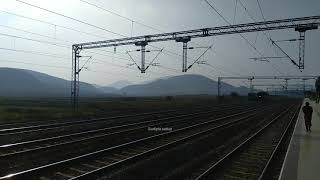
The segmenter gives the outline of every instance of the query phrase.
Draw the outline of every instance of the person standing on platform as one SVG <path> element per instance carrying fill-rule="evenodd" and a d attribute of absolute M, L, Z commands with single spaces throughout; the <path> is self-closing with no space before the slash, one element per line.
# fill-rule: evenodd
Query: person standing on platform
<path fill-rule="evenodd" d="M 320 97 L 320 77 L 318 77 L 315 83 L 316 91 L 316 103 L 318 103 L 319 105 Z"/>
<path fill-rule="evenodd" d="M 311 123 L 313 110 L 311 106 L 310 107 L 309 102 L 306 102 L 304 107 L 302 108 L 304 115 L 306 130 L 307 132 L 311 132 L 311 129 L 310 129 L 312 125 Z"/>

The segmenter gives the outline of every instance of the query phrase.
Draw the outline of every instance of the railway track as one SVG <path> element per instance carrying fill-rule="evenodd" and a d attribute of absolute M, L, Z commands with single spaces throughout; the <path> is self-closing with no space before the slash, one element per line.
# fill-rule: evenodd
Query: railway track
<path fill-rule="evenodd" d="M 11 143 L 7 141 L 13 139 L 15 142 L 20 141 L 29 137 L 30 139 L 39 136 L 43 137 L 53 136 L 60 132 L 60 135 L 68 131 L 68 133 L 85 131 L 89 129 L 107 127 L 126 124 L 162 118 L 179 115 L 188 114 L 207 111 L 214 110 L 220 110 L 224 108 L 226 109 L 233 108 L 240 108 L 249 107 L 249 105 L 242 106 L 238 105 L 232 105 L 234 106 L 227 105 L 219 107 L 210 107 L 212 108 L 205 107 L 201 107 L 193 110 L 185 111 L 177 110 L 161 111 L 145 113 L 136 114 L 132 115 L 124 115 L 116 116 L 105 118 L 92 119 L 59 123 L 48 124 L 32 126 L 28 126 L 16 127 L 12 128 L 0 129 L 0 140 L 1 144 Z M 11 136 L 16 136 L 13 138 L 7 138 Z M 30 137 L 29 135 L 35 135 Z"/>
<path fill-rule="evenodd" d="M 185 112 L 187 108 L 188 109 L 193 110 L 201 110 L 219 107 L 220 107 L 240 106 L 244 104 L 237 103 L 233 103 L 235 104 L 216 104 L 213 106 L 203 105 L 199 107 L 195 108 L 193 107 L 179 108 L 175 109 L 167 110 L 152 111 L 135 113 L 131 112 L 122 112 L 114 111 L 116 112 L 110 114 L 106 114 L 105 117 L 94 118 L 86 119 L 76 119 L 68 120 L 66 123 L 66 120 L 53 120 L 39 121 L 41 120 L 35 121 L 22 122 L 10 123 L 0 124 L 0 134 L 8 133 L 13 132 L 11 133 L 22 131 L 33 130 L 54 127 L 59 127 L 67 125 L 78 124 L 86 123 L 91 122 L 107 120 L 119 119 L 135 117 L 152 115 L 156 115 L 167 114 L 176 112 L 178 113 Z M 126 115 L 119 115 L 120 113 L 124 114 Z"/>
<path fill-rule="evenodd" d="M 158 133 L 158 134 L 142 138 L 129 142 L 118 145 L 72 158 L 49 164 L 20 172 L 4 175 L 2 178 L 10 177 L 15 178 L 36 178 L 42 177 L 44 180 L 46 176 L 51 178 L 49 179 L 67 179 L 71 177 L 76 177 L 85 174 L 89 171 L 96 170 L 111 164 L 115 167 L 115 163 L 123 162 L 124 159 L 132 158 L 139 154 L 148 152 L 152 149 L 168 146 L 174 142 L 180 142 L 188 139 L 196 134 L 202 134 L 206 132 L 215 130 L 220 127 L 224 127 L 233 123 L 238 123 L 254 116 L 258 113 L 256 112 L 249 114 L 247 112 L 240 115 L 230 115 L 226 117 L 222 117 L 217 119 L 209 120 L 184 127 L 179 128 L 169 132 Z M 109 157 L 104 157 L 108 160 L 101 158 L 107 155 Z M 67 168 L 67 172 L 61 172 Z M 82 162 L 84 161 L 88 161 L 88 163 Z M 80 164 L 81 167 L 76 167 Z M 242 115 L 246 114 L 246 116 Z"/>
<path fill-rule="evenodd" d="M 205 179 L 257 179 L 270 179 L 275 176 L 277 170 L 279 173 L 279 165 L 281 170 L 281 165 L 278 160 L 276 157 L 286 138 L 291 137 L 291 134 L 288 133 L 291 127 L 291 132 L 297 117 L 300 107 L 301 106 L 294 106 L 285 116 L 279 119 L 275 119 L 266 125 L 256 133 L 249 137 L 239 145 L 232 150 L 194 179 L 196 180 Z M 278 161 L 276 164 L 275 161 Z"/>
<path fill-rule="evenodd" d="M 242 136 L 246 136 L 251 133 L 256 132 L 257 126 L 259 127 L 271 120 L 268 118 L 278 118 L 285 114 L 283 110 L 278 113 L 273 114 L 270 112 L 278 110 L 276 109 L 269 110 L 265 109 L 263 112 L 259 112 L 256 116 L 244 118 L 243 120 L 225 124 L 216 128 L 197 134 L 186 139 L 188 141 L 177 141 L 173 146 L 152 151 L 154 155 L 142 156 L 134 162 L 126 161 L 122 162 L 122 165 L 118 165 L 118 168 L 113 164 L 95 171 L 89 172 L 81 176 L 76 177 L 75 179 L 94 179 L 100 177 L 111 179 L 130 179 L 133 177 L 141 177 L 141 179 L 194 179 L 191 177 L 185 175 L 192 174 L 197 164 L 205 162 L 210 158 L 217 159 L 219 156 L 219 151 L 221 151 L 227 147 L 232 146 L 235 142 L 240 140 Z M 118 169 L 118 171 L 112 172 L 113 169 Z M 270 113 L 267 118 L 266 113 Z"/>
<path fill-rule="evenodd" d="M 151 126 L 168 126 L 178 128 L 179 123 L 181 126 L 186 124 L 195 123 L 194 121 L 186 121 L 194 118 L 209 117 L 207 116 L 216 117 L 220 116 L 215 114 L 220 110 L 213 110 L 211 111 L 206 111 L 183 115 L 179 115 L 163 118 L 134 123 L 104 128 L 69 134 L 56 136 L 53 137 L 37 139 L 29 141 L 25 141 L 16 143 L 5 144 L 0 146 L 0 157 L 5 158 L 16 155 L 29 152 L 29 153 L 47 149 L 55 147 L 73 144 L 105 137 L 113 135 L 117 135 L 130 133 L 134 131 L 143 130 Z M 241 111 L 236 109 L 228 109 L 234 111 L 234 113 Z M 254 110 L 255 109 L 249 110 L 247 112 Z"/>
<path fill-rule="evenodd" d="M 9 153 L 10 149 L 17 147 L 21 147 L 31 145 L 35 145 L 39 146 L 40 143 L 52 142 L 55 140 L 61 140 L 65 139 L 70 141 L 70 138 L 74 138 L 81 139 L 92 136 L 96 136 L 117 131 L 122 131 L 145 125 L 154 125 L 158 123 L 181 121 L 178 119 L 187 118 L 191 118 L 195 116 L 208 115 L 210 114 L 215 117 L 221 115 L 221 109 L 215 108 L 209 110 L 201 110 L 184 114 L 169 114 L 165 116 L 161 117 L 150 116 L 143 120 L 132 120 L 127 123 L 117 123 L 113 124 L 107 123 L 101 124 L 91 127 L 70 129 L 68 128 L 59 128 L 58 131 L 49 131 L 47 128 L 34 131 L 33 130 L 25 132 L 10 133 L 1 135 L 0 136 L 2 139 L 0 146 L 0 155 L 4 154 Z M 246 107 L 220 107 L 227 110 L 236 112 Z M 19 150 L 13 149 L 14 152 Z"/>

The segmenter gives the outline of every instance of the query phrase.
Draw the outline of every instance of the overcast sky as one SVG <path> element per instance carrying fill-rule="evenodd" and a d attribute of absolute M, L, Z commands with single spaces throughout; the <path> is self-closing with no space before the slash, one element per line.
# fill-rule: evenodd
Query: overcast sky
<path fill-rule="evenodd" d="M 84 0 L 106 10 L 102 10 L 79 0 L 22 0 L 25 2 L 77 19 L 108 30 L 109 32 L 80 23 L 37 8 L 32 7 L 15 0 L 1 0 L 0 13 L 0 66 L 34 70 L 69 80 L 71 76 L 71 44 L 77 43 L 133 36 L 193 29 L 226 25 L 225 21 L 206 4 L 205 0 Z M 306 32 L 306 45 L 305 70 L 301 72 L 286 59 L 279 59 L 269 62 L 257 62 L 248 58 L 260 56 L 250 45 L 237 34 L 194 39 L 188 44 L 192 47 L 213 45 L 212 49 L 206 53 L 201 60 L 211 65 L 195 65 L 187 73 L 200 74 L 216 80 L 216 76 L 263 75 L 319 75 L 320 62 L 319 57 L 320 30 Z M 112 48 L 94 49 L 89 52 L 81 51 L 82 56 L 93 56 L 80 75 L 80 80 L 93 84 L 106 85 L 121 80 L 126 80 L 136 83 L 151 80 L 156 78 L 183 74 L 181 70 L 182 64 L 182 44 L 172 41 L 167 42 L 154 43 L 146 49 L 164 49 L 155 62 L 161 63 L 159 67 L 150 67 L 145 74 L 141 74 L 135 66 L 128 66 L 132 63 L 125 51 L 138 49 L 134 46 L 125 46 L 117 48 L 116 54 Z M 270 20 L 318 15 L 320 14 L 320 0 L 259 0 L 265 19 Z M 253 22 L 251 16 L 257 21 L 263 21 L 257 0 L 241 0 L 242 6 L 238 0 L 208 0 L 232 24 Z M 292 29 L 271 31 L 267 34 L 254 32 L 243 34 L 264 56 L 283 56 L 279 50 L 273 46 L 266 37 L 270 35 L 275 40 L 298 38 L 299 34 Z M 293 59 L 298 60 L 298 42 L 283 42 L 279 44 Z M 205 49 L 188 50 L 188 60 L 191 64 Z M 151 52 L 146 54 L 146 61 L 149 62 L 156 56 L 157 52 Z M 131 52 L 132 57 L 139 63 L 141 55 L 137 52 Z M 241 81 L 231 81 L 237 85 L 246 85 Z M 83 58 L 81 62 L 82 64 L 87 60 Z"/>

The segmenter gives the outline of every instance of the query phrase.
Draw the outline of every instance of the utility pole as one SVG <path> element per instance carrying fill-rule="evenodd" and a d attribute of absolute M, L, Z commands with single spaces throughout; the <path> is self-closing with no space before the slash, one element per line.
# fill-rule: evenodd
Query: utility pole
<path fill-rule="evenodd" d="M 220 93 L 221 89 L 221 77 L 218 77 L 218 97 L 219 99 L 221 95 L 221 91 Z"/>
<path fill-rule="evenodd" d="M 184 37 L 178 38 L 177 37 L 176 42 L 182 42 L 183 44 L 183 53 L 182 68 L 182 72 L 187 72 L 187 51 L 188 47 L 187 45 L 190 40 L 191 42 L 191 38 L 187 36 L 188 37 Z"/>
<path fill-rule="evenodd" d="M 254 78 L 255 77 L 250 77 L 252 78 L 248 78 L 250 86 L 250 93 L 253 93 L 253 86 L 252 82 Z"/>
<path fill-rule="evenodd" d="M 145 55 L 146 51 L 145 47 L 149 44 L 145 41 L 141 41 L 143 42 L 136 42 L 135 45 L 137 46 L 141 46 L 141 65 L 140 67 L 141 73 L 145 73 Z"/>
<path fill-rule="evenodd" d="M 290 79 L 286 78 L 285 79 L 285 91 L 287 97 L 288 95 L 288 80 Z"/>
<path fill-rule="evenodd" d="M 72 60 L 73 58 L 72 65 L 72 75 L 71 80 L 72 78 L 71 85 L 71 101 L 74 112 L 78 110 L 78 106 L 79 104 L 78 100 L 79 96 L 79 69 L 80 62 L 79 64 L 80 53 L 81 47 L 73 45 L 72 48 Z"/>
<path fill-rule="evenodd" d="M 312 25 L 303 26 L 299 26 L 295 28 L 296 29 L 294 30 L 299 32 L 299 37 L 300 35 L 299 40 L 300 38 L 299 43 L 299 69 L 304 69 L 304 65 L 305 51 L 305 32 L 308 30 L 313 30 L 318 28 L 318 26 L 311 24 Z"/>

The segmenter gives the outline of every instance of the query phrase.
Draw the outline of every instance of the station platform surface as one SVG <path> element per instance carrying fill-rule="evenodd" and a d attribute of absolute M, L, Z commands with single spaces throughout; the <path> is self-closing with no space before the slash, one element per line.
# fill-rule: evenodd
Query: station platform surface
<path fill-rule="evenodd" d="M 313 114 L 312 121 L 311 132 L 307 132 L 304 123 L 304 116 L 301 108 L 295 128 L 285 159 L 279 178 L 279 180 L 320 180 L 320 105 L 308 99 L 305 99 L 302 108 L 305 104 L 305 102 L 309 102 L 313 109 Z"/>

